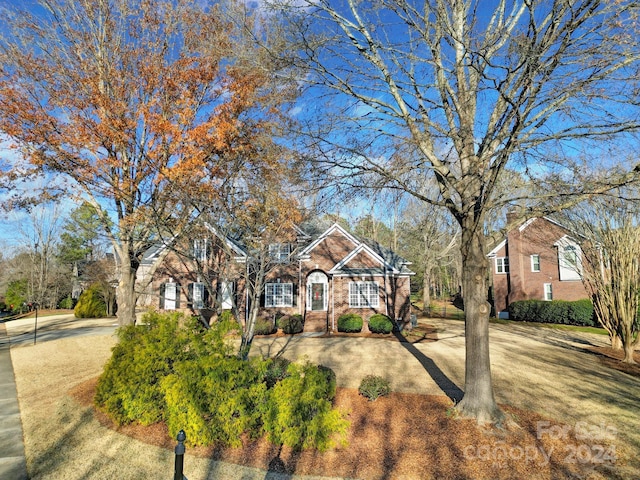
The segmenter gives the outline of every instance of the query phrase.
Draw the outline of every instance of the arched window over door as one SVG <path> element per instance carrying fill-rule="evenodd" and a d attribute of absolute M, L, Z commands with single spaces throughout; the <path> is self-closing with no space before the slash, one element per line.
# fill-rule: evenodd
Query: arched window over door
<path fill-rule="evenodd" d="M 326 311 L 328 304 L 328 278 L 326 274 L 316 270 L 307 277 L 307 310 L 314 311 Z"/>

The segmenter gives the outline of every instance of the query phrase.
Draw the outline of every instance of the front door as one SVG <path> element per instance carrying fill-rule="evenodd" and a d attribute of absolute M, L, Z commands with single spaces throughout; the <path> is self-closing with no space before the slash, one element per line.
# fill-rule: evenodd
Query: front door
<path fill-rule="evenodd" d="M 311 311 L 319 311 L 324 310 L 325 301 L 324 300 L 325 284 L 321 283 L 311 283 Z"/>

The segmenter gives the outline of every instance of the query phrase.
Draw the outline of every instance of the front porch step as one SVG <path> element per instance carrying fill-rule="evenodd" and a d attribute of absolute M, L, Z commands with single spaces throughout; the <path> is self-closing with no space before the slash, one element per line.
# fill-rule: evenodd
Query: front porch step
<path fill-rule="evenodd" d="M 327 312 L 306 312 L 305 317 L 304 332 L 327 332 Z"/>

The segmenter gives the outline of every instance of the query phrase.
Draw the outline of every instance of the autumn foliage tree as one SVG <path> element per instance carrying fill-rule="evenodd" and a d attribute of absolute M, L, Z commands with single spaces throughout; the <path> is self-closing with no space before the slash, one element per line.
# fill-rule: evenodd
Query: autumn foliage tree
<path fill-rule="evenodd" d="M 635 1 L 563 0 L 535 1 L 509 0 L 380 0 L 375 2 L 312 0 L 272 2 L 273 6 L 290 33 L 291 48 L 307 71 L 304 81 L 316 99 L 317 111 L 307 102 L 308 147 L 317 159 L 318 179 L 353 188 L 386 187 L 404 191 L 425 203 L 447 208 L 460 227 L 460 249 L 466 322 L 465 396 L 456 407 L 462 415 L 476 418 L 480 422 L 500 421 L 503 416 L 494 398 L 489 351 L 489 315 L 485 226 L 490 210 L 528 200 L 520 220 L 562 208 L 584 193 L 600 192 L 632 180 L 630 133 L 639 127 L 637 70 L 639 61 L 637 7 Z M 497 188 L 508 167 L 536 181 L 534 197 L 524 196 L 517 189 L 498 195 Z M 609 176 L 589 176 L 592 165 L 585 161 L 599 153 L 606 158 Z M 436 194 L 423 188 L 427 177 L 437 184 Z M 548 178 L 557 180 L 549 190 Z"/>
<path fill-rule="evenodd" d="M 282 65 L 264 62 L 265 56 L 253 50 L 248 32 L 258 30 L 268 43 L 268 25 L 262 25 L 238 4 L 222 2 L 206 6 L 189 0 L 43 0 L 27 11 L 16 3 L 3 10 L 3 28 L 0 43 L 0 130 L 20 155 L 5 155 L 0 186 L 16 187 L 15 181 L 40 176 L 62 178 L 63 193 L 77 195 L 94 205 L 116 255 L 118 270 L 118 316 L 120 325 L 135 322 L 136 274 L 144 251 L 158 239 L 158 230 L 168 224 L 176 231 L 193 217 L 189 204 L 183 204 L 176 193 L 188 190 L 213 196 L 232 177 L 244 172 L 247 179 L 265 158 L 259 153 L 270 148 L 281 124 L 280 107 L 295 91 L 272 74 Z M 27 204 L 56 193 L 49 189 L 13 197 L 17 204 Z"/>

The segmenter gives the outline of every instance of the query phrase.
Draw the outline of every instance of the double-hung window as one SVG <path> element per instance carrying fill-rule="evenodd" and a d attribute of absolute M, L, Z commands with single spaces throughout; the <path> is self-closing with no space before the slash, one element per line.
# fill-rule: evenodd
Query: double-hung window
<path fill-rule="evenodd" d="M 544 300 L 549 301 L 553 300 L 552 285 L 551 283 L 545 283 L 544 286 Z"/>
<path fill-rule="evenodd" d="M 379 286 L 377 282 L 365 281 L 360 282 L 353 282 L 349 283 L 349 307 L 354 308 L 379 307 Z"/>
<path fill-rule="evenodd" d="M 289 307 L 293 306 L 293 283 L 267 283 L 265 286 L 265 307 Z"/>
<path fill-rule="evenodd" d="M 534 272 L 540 272 L 540 255 L 536 254 L 532 255 L 531 256 L 531 271 Z"/>
<path fill-rule="evenodd" d="M 201 282 L 197 282 L 192 284 L 192 300 L 194 309 L 204 309 L 205 284 Z"/>
<path fill-rule="evenodd" d="M 499 274 L 504 274 L 509 273 L 509 264 L 508 257 L 496 257 L 495 261 L 496 269 L 496 273 Z"/>
<path fill-rule="evenodd" d="M 279 263 L 283 263 L 287 261 L 289 257 L 290 253 L 290 244 L 286 243 L 275 243 L 269 245 L 269 255 L 271 259 L 275 262 Z"/>
<path fill-rule="evenodd" d="M 206 238 L 204 239 L 194 239 L 194 258 L 198 261 L 202 262 L 206 261 L 207 257 L 207 245 L 208 243 Z"/>

